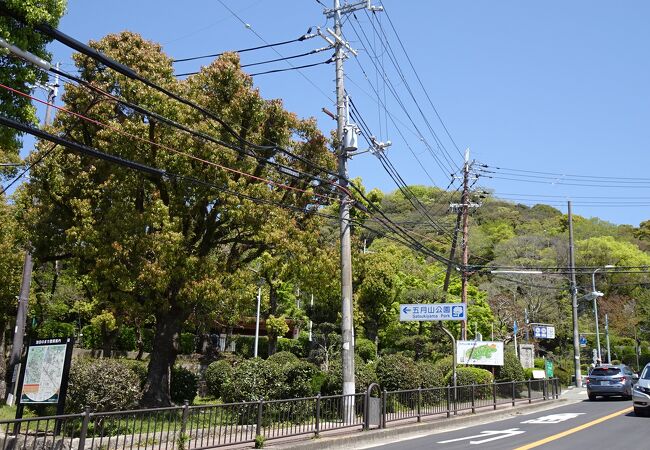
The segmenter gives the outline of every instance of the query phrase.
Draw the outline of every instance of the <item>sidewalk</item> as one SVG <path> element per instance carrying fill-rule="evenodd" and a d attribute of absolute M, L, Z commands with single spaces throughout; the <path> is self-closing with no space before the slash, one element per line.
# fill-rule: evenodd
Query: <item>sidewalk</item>
<path fill-rule="evenodd" d="M 542 411 L 555 408 L 561 405 L 580 402 L 587 398 L 586 391 L 583 387 L 582 389 L 569 389 L 563 392 L 559 399 L 518 405 L 514 407 L 503 405 L 496 410 L 489 410 L 472 414 L 468 412 L 451 418 L 437 416 L 424 419 L 420 423 L 409 421 L 388 424 L 387 428 L 367 431 L 351 430 L 338 430 L 332 434 L 324 434 L 318 439 L 291 438 L 267 441 L 264 448 L 282 449 L 327 450 L 344 449 L 356 449 L 367 448 L 400 439 L 407 439 L 456 429 L 506 419 L 517 415 Z"/>

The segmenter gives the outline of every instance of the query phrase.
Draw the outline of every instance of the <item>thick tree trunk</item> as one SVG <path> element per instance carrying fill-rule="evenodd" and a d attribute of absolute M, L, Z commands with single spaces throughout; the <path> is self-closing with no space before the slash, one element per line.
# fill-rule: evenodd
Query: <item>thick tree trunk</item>
<path fill-rule="evenodd" d="M 141 403 L 147 407 L 163 407 L 172 405 L 170 394 L 171 370 L 174 364 L 179 348 L 179 340 L 182 324 L 185 318 L 180 308 L 172 307 L 165 311 L 159 311 L 156 315 L 156 327 L 152 350 L 149 363 L 147 378 Z"/>

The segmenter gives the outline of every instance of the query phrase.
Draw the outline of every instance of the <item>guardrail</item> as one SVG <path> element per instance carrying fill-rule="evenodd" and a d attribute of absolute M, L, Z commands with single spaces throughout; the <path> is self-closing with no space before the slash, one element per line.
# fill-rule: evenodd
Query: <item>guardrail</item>
<path fill-rule="evenodd" d="M 375 383 L 366 392 L 348 396 L 340 395 L 248 402 L 193 406 L 187 404 L 176 407 L 108 412 L 92 412 L 87 408 L 83 413 L 55 416 L 0 421 L 0 450 L 40 449 L 73 450 L 110 449 L 199 450 L 254 442 L 258 439 L 268 440 L 311 434 L 317 436 L 322 432 L 346 428 L 368 429 L 385 427 L 387 423 L 405 420 L 420 420 L 424 417 L 437 415 L 449 417 L 459 412 L 490 408 L 496 409 L 499 405 L 538 401 L 558 398 L 560 386 L 557 379 L 475 385 L 392 391 L 381 391 Z"/>

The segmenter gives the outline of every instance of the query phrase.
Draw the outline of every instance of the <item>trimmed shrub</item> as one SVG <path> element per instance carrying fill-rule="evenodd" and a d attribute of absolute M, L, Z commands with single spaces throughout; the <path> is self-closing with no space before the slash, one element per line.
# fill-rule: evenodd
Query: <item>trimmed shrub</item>
<path fill-rule="evenodd" d="M 266 361 L 270 364 L 276 364 L 282 367 L 288 365 L 293 364 L 299 361 L 298 357 L 292 353 L 286 351 L 282 351 L 274 354 L 268 357 Z"/>
<path fill-rule="evenodd" d="M 491 384 L 493 381 L 492 373 L 484 369 L 474 367 L 462 366 L 457 368 L 457 386 L 467 386 L 475 384 L 480 385 Z M 474 393 L 475 397 L 481 399 L 490 398 L 492 395 L 492 386 L 482 386 L 475 388 Z M 453 384 L 452 375 L 450 372 L 447 380 L 449 384 Z"/>
<path fill-rule="evenodd" d="M 533 370 L 537 370 L 538 369 L 529 368 L 525 368 L 524 370 L 523 368 L 525 379 L 526 380 L 534 379 L 533 378 Z"/>
<path fill-rule="evenodd" d="M 135 373 L 120 360 L 108 359 L 93 359 L 82 358 L 74 360 L 70 371 L 68 388 L 66 400 L 66 410 L 70 413 L 80 413 L 87 405 L 95 411 L 106 411 L 130 409 L 136 406 L 141 398 L 140 385 L 138 378 Z"/>
<path fill-rule="evenodd" d="M 383 356 L 377 360 L 375 371 L 381 388 L 389 391 L 409 389 L 414 389 L 419 387 L 420 381 L 420 376 L 418 368 L 413 360 L 401 354 L 392 354 Z"/>
<path fill-rule="evenodd" d="M 342 363 L 341 358 L 336 358 L 330 362 L 330 369 L 327 373 L 326 378 L 321 390 L 324 395 L 340 395 L 342 392 Z M 377 381 L 377 376 L 373 364 L 365 364 L 358 355 L 355 355 L 355 379 L 357 392 L 365 392 L 370 384 Z"/>
<path fill-rule="evenodd" d="M 545 362 L 544 358 L 534 358 L 534 368 L 539 369 L 544 369 L 545 367 Z"/>
<path fill-rule="evenodd" d="M 143 389 L 147 380 L 148 364 L 146 361 L 135 360 L 129 359 L 120 359 L 119 361 L 136 374 L 137 378 L 138 377 L 140 389 Z"/>
<path fill-rule="evenodd" d="M 527 379 L 523 368 L 518 358 L 513 351 L 506 351 L 504 354 L 504 365 L 498 368 L 497 377 L 497 381 L 523 381 Z M 543 358 L 542 360 L 542 369 L 543 367 Z"/>
<path fill-rule="evenodd" d="M 364 338 L 357 338 L 355 344 L 355 354 L 359 355 L 364 362 L 368 362 L 373 361 L 377 358 L 377 348 L 374 342 L 368 339 Z"/>
<path fill-rule="evenodd" d="M 443 385 L 448 385 L 448 375 L 453 369 L 453 356 L 447 356 L 437 360 L 433 365 L 433 371 L 434 373 L 430 376 L 433 378 L 442 380 Z"/>
<path fill-rule="evenodd" d="M 571 384 L 572 374 L 572 373 L 561 367 L 557 367 L 555 368 L 554 369 L 554 376 L 558 378 L 561 385 L 565 386 L 569 386 Z"/>
<path fill-rule="evenodd" d="M 231 380 L 223 386 L 222 393 L 222 399 L 226 402 L 256 401 L 261 398 L 268 399 L 278 399 L 283 390 L 284 379 L 281 366 L 277 364 L 269 364 L 265 361 L 259 358 L 245 360 L 234 368 L 233 374 Z"/>
<path fill-rule="evenodd" d="M 284 366 L 283 369 L 285 381 L 281 394 L 281 398 L 286 398 L 309 397 L 317 394 L 324 379 L 322 372 L 317 366 L 309 362 L 297 360 Z"/>
<path fill-rule="evenodd" d="M 254 336 L 238 336 L 235 340 L 235 353 L 247 359 L 252 358 L 254 353 Z M 258 347 L 258 357 L 262 358 L 266 358 L 268 355 L 268 340 L 266 336 L 259 336 Z"/>
<path fill-rule="evenodd" d="M 436 370 L 435 364 L 429 361 L 423 361 L 423 360 L 416 363 L 418 369 L 420 381 L 420 386 L 424 389 L 442 387 L 446 386 L 445 379 L 445 374 L 439 370 Z M 445 397 L 446 390 L 442 389 L 434 389 L 436 390 L 427 391 L 422 394 L 422 401 L 426 404 L 435 404 L 440 401 Z"/>
<path fill-rule="evenodd" d="M 230 363 L 224 360 L 219 360 L 210 364 L 204 372 L 204 377 L 208 391 L 213 397 L 218 398 L 222 397 L 223 393 L 223 387 L 229 383 L 232 377 L 234 370 Z"/>
<path fill-rule="evenodd" d="M 181 366 L 177 365 L 172 368 L 170 386 L 170 394 L 172 401 L 178 404 L 182 404 L 186 399 L 192 404 L 197 394 L 198 384 L 198 378 L 196 374 Z"/>

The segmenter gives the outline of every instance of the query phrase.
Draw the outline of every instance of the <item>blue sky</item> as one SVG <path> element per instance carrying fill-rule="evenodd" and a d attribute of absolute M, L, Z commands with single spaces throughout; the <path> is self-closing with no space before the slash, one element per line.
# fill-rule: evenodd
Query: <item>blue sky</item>
<path fill-rule="evenodd" d="M 566 211 L 566 199 L 573 199 L 575 214 L 634 225 L 650 218 L 650 178 L 647 174 L 647 151 L 650 117 L 650 63 L 648 57 L 650 3 L 642 1 L 613 2 L 596 0 L 530 2 L 512 1 L 414 1 L 382 0 L 388 14 L 377 13 L 374 20 L 362 10 L 346 20 L 343 33 L 360 55 L 346 60 L 346 88 L 374 136 L 394 142 L 387 154 L 407 183 L 446 186 L 450 183 L 449 164 L 439 164 L 436 159 L 453 158 L 454 167 L 462 163 L 461 156 L 436 117 L 399 44 L 401 40 L 427 92 L 459 149 L 471 148 L 471 156 L 499 173 L 483 173 L 475 186 L 494 190 L 496 195 L 529 204 L 547 203 Z M 222 0 L 250 28 L 246 27 L 217 0 L 174 2 L 166 0 L 110 1 L 69 0 L 67 13 L 59 29 L 83 41 L 124 30 L 137 31 L 146 38 L 162 43 L 165 51 L 175 59 L 263 45 L 260 36 L 269 43 L 298 37 L 311 26 L 333 26 L 322 14 L 323 7 L 315 0 Z M 286 108 L 304 117 L 314 116 L 327 135 L 335 123 L 321 111 L 322 106 L 334 111 L 334 64 L 254 78 L 265 98 L 283 98 Z M 367 187 L 391 191 L 396 188 L 373 155 L 357 155 L 350 163 L 350 177 L 361 176 Z M 319 37 L 304 42 L 275 48 L 285 57 L 327 45 Z M 270 49 L 241 54 L 244 64 L 280 57 Z M 64 70 L 72 70 L 69 50 L 53 42 L 54 61 L 62 61 Z M 296 65 L 328 59 L 331 51 L 292 61 Z M 177 64 L 178 72 L 195 70 L 210 59 Z M 287 67 L 285 62 L 251 68 L 251 72 Z M 390 62 L 391 51 L 396 56 L 404 81 Z M 578 178 L 528 173 L 522 170 L 574 175 Z M 405 107 L 405 113 L 389 92 L 392 86 Z M 388 46 L 382 45 L 381 28 L 386 33 Z M 410 87 L 418 103 L 412 101 L 405 86 Z M 579 187 L 565 183 L 601 185 Z M 383 69 L 378 73 L 371 58 Z M 398 32 L 394 35 L 388 17 Z M 331 0 L 321 0 L 330 7 Z"/>

